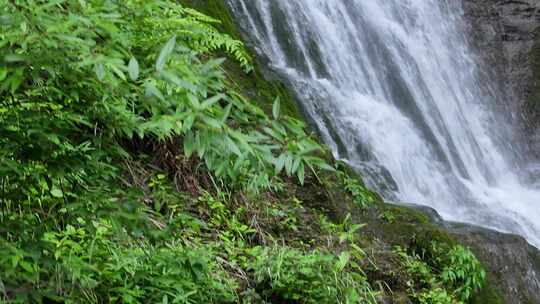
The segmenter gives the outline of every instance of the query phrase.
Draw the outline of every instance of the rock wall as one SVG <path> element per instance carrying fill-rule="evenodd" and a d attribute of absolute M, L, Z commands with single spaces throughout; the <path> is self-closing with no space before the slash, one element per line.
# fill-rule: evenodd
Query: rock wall
<path fill-rule="evenodd" d="M 469 22 L 469 27 L 471 42 L 486 66 L 491 78 L 496 80 L 499 88 L 504 95 L 507 105 L 514 116 L 530 154 L 540 159 L 540 61 L 540 43 L 540 35 L 536 34 L 540 31 L 540 0 L 463 0 L 466 18 Z M 539 56 L 534 56 L 536 51 Z M 534 46 L 538 43 L 538 47 Z"/>

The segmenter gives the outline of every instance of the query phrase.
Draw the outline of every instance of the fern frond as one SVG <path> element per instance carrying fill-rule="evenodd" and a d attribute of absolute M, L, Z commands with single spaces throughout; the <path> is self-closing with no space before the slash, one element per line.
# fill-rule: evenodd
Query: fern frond
<path fill-rule="evenodd" d="M 142 31 L 147 32 L 148 39 L 141 43 L 147 46 L 149 41 L 158 42 L 158 46 L 170 37 L 174 35 L 189 48 L 200 54 L 210 54 L 219 51 L 225 52 L 229 57 L 238 62 L 246 72 L 252 71 L 252 59 L 248 53 L 243 42 L 235 39 L 229 35 L 219 32 L 214 25 L 220 24 L 220 21 L 192 9 L 175 4 L 174 5 L 168 4 L 166 12 L 166 16 L 156 16 L 146 17 L 143 23 Z"/>

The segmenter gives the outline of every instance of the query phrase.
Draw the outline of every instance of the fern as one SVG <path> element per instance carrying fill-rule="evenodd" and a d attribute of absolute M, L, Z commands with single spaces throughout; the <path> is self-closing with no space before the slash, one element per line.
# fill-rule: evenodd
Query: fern
<path fill-rule="evenodd" d="M 205 15 L 195 10 L 177 4 L 173 4 L 165 2 L 157 2 L 155 5 L 165 13 L 161 16 L 151 15 L 145 17 L 144 21 L 139 29 L 147 38 L 143 40 L 143 44 L 157 40 L 164 42 L 175 34 L 181 42 L 185 43 L 190 50 L 200 54 L 204 54 L 208 55 L 221 50 L 238 62 L 246 72 L 252 71 L 252 60 L 241 41 L 237 40 L 226 34 L 220 32 L 213 26 L 222 22 Z"/>

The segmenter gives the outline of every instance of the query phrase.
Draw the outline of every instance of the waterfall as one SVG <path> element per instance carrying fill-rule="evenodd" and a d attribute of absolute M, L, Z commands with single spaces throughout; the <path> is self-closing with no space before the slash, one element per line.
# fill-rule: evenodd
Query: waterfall
<path fill-rule="evenodd" d="M 369 186 L 380 192 L 389 200 L 425 205 L 435 208 L 446 220 L 464 222 L 522 235 L 535 245 L 540 247 L 540 191 L 520 180 L 519 153 L 508 114 L 502 105 L 506 102 L 483 74 L 485 69 L 475 57 L 467 42 L 460 1 L 443 0 L 228 0 L 230 7 L 262 58 L 266 59 L 270 68 L 289 84 L 299 99 L 304 114 L 337 158 L 344 160 L 363 174 Z"/>

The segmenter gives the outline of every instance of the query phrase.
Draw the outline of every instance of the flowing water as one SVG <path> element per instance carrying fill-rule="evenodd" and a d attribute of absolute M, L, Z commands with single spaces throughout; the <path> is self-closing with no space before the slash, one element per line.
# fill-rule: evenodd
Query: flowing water
<path fill-rule="evenodd" d="M 447 220 L 466 222 L 523 235 L 534 245 L 540 246 L 540 190 L 520 181 L 518 150 L 510 121 L 500 96 L 489 84 L 466 41 L 462 9 L 455 0 L 228 0 L 235 15 L 262 57 L 268 60 L 270 68 L 290 84 L 300 101 L 305 114 L 325 142 L 333 149 L 335 156 L 348 162 L 363 174 L 370 186 L 381 192 L 387 199 L 431 206 Z"/>

